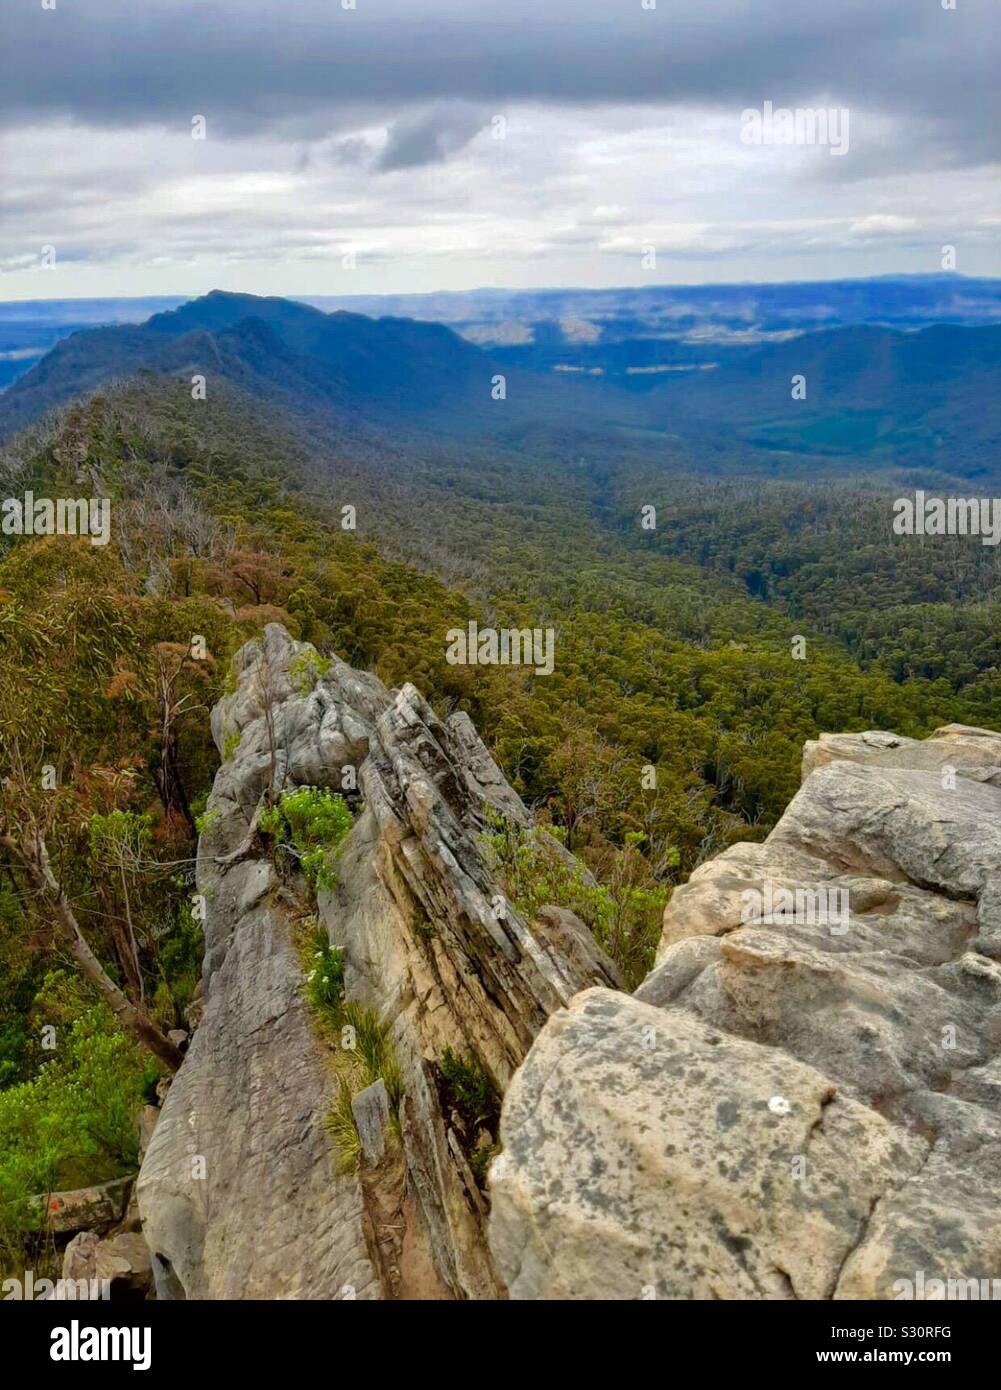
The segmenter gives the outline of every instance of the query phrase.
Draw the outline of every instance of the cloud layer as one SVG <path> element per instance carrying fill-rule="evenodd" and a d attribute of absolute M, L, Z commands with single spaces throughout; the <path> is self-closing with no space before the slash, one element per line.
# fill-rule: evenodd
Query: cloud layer
<path fill-rule="evenodd" d="M 336 0 L 214 0 L 197 4 L 172 0 L 57 0 L 54 11 L 23 4 L 5 12 L 0 101 L 6 207 L 0 250 L 0 299 L 38 295 L 196 291 L 216 283 L 294 293 L 372 292 L 492 283 L 613 283 L 641 279 L 652 246 L 659 279 L 776 278 L 938 269 L 942 244 L 957 244 L 957 269 L 996 273 L 999 30 L 992 0 L 961 0 L 949 11 L 937 0 L 844 0 L 835 5 L 789 5 L 787 0 L 658 0 L 651 10 L 639 0 L 509 0 L 475 6 L 464 0 L 358 0 L 352 10 Z M 843 159 L 819 148 L 747 146 L 740 141 L 740 112 L 768 100 L 776 106 L 843 106 L 851 110 L 851 148 Z M 56 269 L 41 269 L 40 247 L 55 246 Z M 204 117 L 206 139 L 191 139 L 195 117 Z"/>

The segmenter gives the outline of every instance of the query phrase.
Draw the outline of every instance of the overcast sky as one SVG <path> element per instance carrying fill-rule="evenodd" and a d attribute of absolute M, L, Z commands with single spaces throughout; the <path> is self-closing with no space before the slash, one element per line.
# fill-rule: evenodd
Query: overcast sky
<path fill-rule="evenodd" d="M 233 0 L 4 0 L 0 15 L 1 300 L 37 297 L 200 293 L 214 287 L 286 294 L 379 293 L 482 286 L 605 285 L 836 277 L 941 270 L 941 246 L 956 245 L 956 269 L 967 274 L 1001 273 L 998 146 L 1001 21 L 997 0 L 878 0 L 568 0 L 354 0 Z M 848 148 L 744 143 L 742 111 L 775 107 L 848 109 Z M 55 266 L 40 266 L 44 247 L 55 247 Z M 204 117 L 205 139 L 191 136 L 195 117 Z"/>

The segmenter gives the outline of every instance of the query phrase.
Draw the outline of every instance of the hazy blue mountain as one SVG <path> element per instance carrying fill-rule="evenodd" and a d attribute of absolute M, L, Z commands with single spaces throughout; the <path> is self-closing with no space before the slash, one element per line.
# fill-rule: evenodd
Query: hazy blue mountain
<path fill-rule="evenodd" d="M 141 323 L 157 311 L 175 307 L 185 301 L 183 297 L 149 297 L 145 298 L 32 300 L 0 303 L 0 390 L 27 371 L 62 339 L 85 328 L 130 323 Z"/>
<path fill-rule="evenodd" d="M 739 467 L 746 452 L 772 460 L 778 471 L 790 455 L 872 464 L 900 463 L 969 476 L 992 471 L 1001 432 L 1001 325 L 976 327 L 942 324 L 911 331 L 862 324 L 726 345 L 641 339 L 483 349 L 440 324 L 395 317 L 372 318 L 341 310 L 329 314 L 299 302 L 215 291 L 137 324 L 82 330 L 64 339 L 0 396 L 0 431 L 9 433 L 58 405 L 142 369 L 174 376 L 222 379 L 282 410 L 368 425 L 500 438 L 515 445 L 540 432 L 559 446 L 588 431 L 596 448 L 618 448 L 625 437 L 652 450 L 682 438 L 696 455 L 726 452 L 728 469 Z M 506 377 L 507 399 L 494 401 L 490 386 L 499 372 Z M 793 377 L 805 377 L 806 399 L 793 399 Z"/>
<path fill-rule="evenodd" d="M 914 329 L 942 322 L 974 326 L 1001 322 L 1001 279 L 969 278 L 949 273 L 923 276 L 894 276 L 832 281 L 682 286 L 655 285 L 606 289 L 482 290 L 389 296 L 351 296 L 312 298 L 308 301 L 326 309 L 342 308 L 366 314 L 387 312 L 446 323 L 476 342 L 501 346 L 553 345 L 597 341 L 605 345 L 633 338 L 654 338 L 689 344 L 752 342 L 772 334 L 868 323 Z"/>
<path fill-rule="evenodd" d="M 613 371 L 617 365 L 643 366 L 704 361 L 715 350 L 773 339 L 778 335 L 868 323 L 913 330 L 941 322 L 973 327 L 1001 322 L 1001 280 L 942 274 L 796 283 L 681 286 L 657 285 L 606 289 L 480 290 L 418 294 L 303 297 L 301 302 L 329 312 L 339 309 L 371 317 L 391 316 L 445 324 L 471 342 L 512 351 L 511 362 L 537 369 L 584 362 L 589 347 L 598 354 L 587 364 Z M 83 328 L 140 322 L 185 303 L 183 297 L 47 300 L 0 303 L 0 389 L 27 370 L 62 338 Z"/>
<path fill-rule="evenodd" d="M 474 412 L 476 398 L 489 403 L 492 365 L 486 354 L 442 326 L 388 318 L 375 320 L 342 312 L 329 314 L 292 301 L 213 292 L 174 310 L 154 315 L 147 323 L 80 331 L 63 340 L 0 397 L 0 428 L 7 432 L 39 417 L 47 410 L 142 368 L 173 375 L 216 374 L 261 396 L 278 396 L 286 404 L 331 407 L 364 415 L 417 417 L 452 407 Z"/>

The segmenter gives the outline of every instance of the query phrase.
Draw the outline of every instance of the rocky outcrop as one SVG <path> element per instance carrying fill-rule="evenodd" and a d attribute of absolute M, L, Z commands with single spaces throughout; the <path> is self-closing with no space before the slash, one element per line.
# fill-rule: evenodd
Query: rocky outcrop
<path fill-rule="evenodd" d="M 133 1181 L 133 1177 L 124 1177 L 91 1187 L 51 1193 L 29 1198 L 29 1208 L 38 1222 L 54 1235 L 107 1228 L 122 1218 Z"/>
<path fill-rule="evenodd" d="M 475 1060 L 499 1090 L 505 1087 L 549 1015 L 590 984 L 615 982 L 615 972 L 573 915 L 532 923 L 509 901 L 480 841 L 497 817 L 527 829 L 531 819 L 462 713 L 441 721 L 411 685 L 395 691 L 269 626 L 260 642 L 247 643 L 234 660 L 235 687 L 212 712 L 213 734 L 224 760 L 215 780 L 199 845 L 197 885 L 205 904 L 205 952 L 199 1022 L 148 1143 L 138 1182 L 139 1206 L 161 1297 L 256 1298 L 499 1297 L 503 1292 L 485 1238 L 486 1204 L 462 1119 L 449 1102 L 438 1065 L 445 1052 Z M 371 1105 L 363 1104 L 368 1156 L 358 1172 L 339 1171 L 326 1121 L 337 1087 L 329 1049 L 308 1011 L 293 933 L 302 906 L 279 880 L 257 828 L 261 800 L 298 785 L 334 788 L 353 806 L 357 818 L 339 854 L 336 887 L 319 892 L 318 920 L 344 955 L 346 997 L 373 1011 L 394 1046 L 403 1082 L 397 1171 L 369 1165 L 378 1150 Z"/>
<path fill-rule="evenodd" d="M 633 997 L 590 988 L 549 1019 L 506 1093 L 501 1124 L 502 1154 L 492 1164 L 490 1241 L 498 1269 L 512 1297 L 893 1298 L 933 1278 L 990 1279 L 1001 1266 L 1001 735 L 950 725 L 923 742 L 881 732 L 826 737 L 806 746 L 803 787 L 764 844 L 737 844 L 697 870 L 667 905 L 657 967 Z"/>
<path fill-rule="evenodd" d="M 806 746 L 802 788 L 764 844 L 737 844 L 697 870 L 668 904 L 656 966 L 635 995 L 624 994 L 614 967 L 571 911 L 548 905 L 528 919 L 510 899 L 486 840 L 500 825 L 544 839 L 463 714 L 441 720 L 411 685 L 396 692 L 270 627 L 234 659 L 235 686 L 213 711 L 213 732 L 222 756 L 200 842 L 197 882 L 206 909 L 203 981 L 187 1055 L 159 1110 L 147 1114 L 137 1200 L 160 1297 L 301 1298 L 889 1298 L 934 1279 L 992 1277 L 1001 1257 L 1001 735 L 950 725 L 923 742 L 884 732 L 825 736 Z M 338 1162 L 328 1121 L 340 1084 L 335 1048 L 309 1011 L 295 935 L 305 911 L 301 884 L 278 875 L 258 817 L 283 789 L 306 785 L 340 790 L 355 812 L 332 883 L 309 907 L 342 958 L 346 998 L 376 1019 L 400 1069 L 398 1127 L 384 1079 L 371 1079 L 348 1096 L 361 1155 L 353 1172 Z M 501 1119 L 464 1115 L 444 1065 L 464 1058 L 504 1101 Z M 98 1267 L 96 1239 L 75 1249 L 80 1268 Z M 482 1171 L 499 1138 L 487 1189 Z"/>
<path fill-rule="evenodd" d="M 79 1288 L 83 1282 L 99 1296 L 119 1301 L 145 1298 L 153 1286 L 150 1256 L 143 1236 L 137 1232 L 122 1232 L 100 1240 L 94 1231 L 84 1231 L 73 1238 L 64 1251 L 61 1279 L 64 1289 Z"/>

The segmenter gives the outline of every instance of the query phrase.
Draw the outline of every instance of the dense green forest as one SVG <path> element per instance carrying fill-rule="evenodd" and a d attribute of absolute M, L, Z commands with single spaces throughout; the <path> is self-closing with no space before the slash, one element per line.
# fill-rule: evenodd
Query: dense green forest
<path fill-rule="evenodd" d="M 111 981 L 160 1035 L 182 1024 L 200 973 L 200 928 L 190 909 L 196 825 L 219 760 L 208 733 L 208 710 L 225 688 L 231 654 L 269 620 L 393 684 L 413 681 L 439 711 L 467 710 L 517 790 L 589 865 L 623 910 L 617 948 L 631 978 L 649 964 L 665 896 L 706 857 L 738 839 L 761 839 L 797 789 L 802 742 L 821 731 L 883 727 L 918 736 L 951 719 L 1000 727 L 998 561 L 991 549 L 959 540 L 892 542 L 886 480 L 831 484 L 696 477 L 670 455 L 653 470 L 649 452 L 539 434 L 473 444 L 275 415 L 233 390 L 197 403 L 186 387 L 146 373 L 50 420 L 9 444 L 3 461 L 7 494 L 110 497 L 114 539 L 105 549 L 73 537 L 3 538 L 0 577 L 0 1261 L 17 1264 L 34 1237 L 27 1196 L 135 1168 L 134 1112 L 171 1061 L 118 1027 L 111 1004 L 76 968 L 54 919 L 68 907 Z M 446 632 L 474 618 L 484 625 L 555 628 L 555 672 L 447 664 Z M 657 530 L 640 528 L 642 506 L 657 506 Z M 354 508 L 358 529 L 344 529 L 344 507 Z M 70 1040 L 51 1053 L 52 1028 Z"/>

